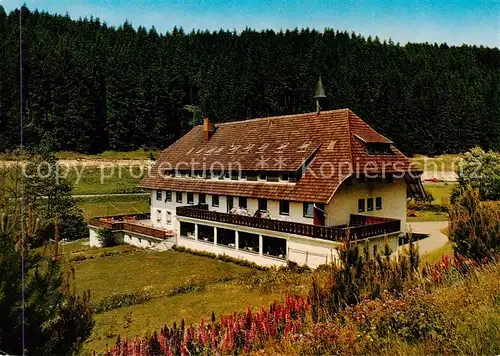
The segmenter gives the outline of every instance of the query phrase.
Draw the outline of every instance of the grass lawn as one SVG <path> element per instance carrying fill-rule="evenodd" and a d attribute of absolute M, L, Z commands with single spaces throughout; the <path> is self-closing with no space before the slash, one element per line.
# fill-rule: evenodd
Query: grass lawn
<path fill-rule="evenodd" d="M 137 186 L 140 182 L 147 172 L 146 167 L 134 166 L 129 166 L 107 165 L 102 168 L 94 167 L 75 166 L 70 168 L 67 175 L 67 180 L 74 186 L 72 194 L 77 195 L 108 194 L 134 193 L 142 191 Z"/>
<path fill-rule="evenodd" d="M 149 212 L 149 195 L 129 195 L 125 196 L 114 196 L 92 197 L 81 198 L 77 199 L 77 204 L 83 211 L 83 215 L 86 220 L 90 219 L 91 217 L 140 213 Z"/>
<path fill-rule="evenodd" d="M 289 279 L 293 282 L 280 280 L 276 281 L 272 280 L 272 272 L 260 271 L 230 263 L 180 252 L 172 251 L 158 252 L 122 245 L 110 249 L 126 252 L 117 255 L 104 257 L 103 253 L 111 248 L 88 248 L 83 252 L 72 253 L 65 249 L 64 259 L 68 261 L 76 254 L 94 255 L 94 258 L 81 261 L 63 262 L 66 269 L 74 266 L 78 291 L 90 289 L 93 303 L 97 304 L 102 298 L 112 294 L 145 290 L 150 291 L 151 299 L 144 303 L 115 309 L 95 315 L 96 324 L 92 335 L 85 346 L 85 353 L 104 350 L 106 346 L 114 343 L 117 335 L 132 337 L 142 336 L 149 331 L 158 329 L 166 324 L 171 326 L 175 322 L 179 323 L 182 317 L 188 323 L 196 323 L 202 318 L 209 319 L 213 310 L 217 315 L 246 310 L 249 307 L 259 308 L 283 297 L 288 293 L 305 293 L 301 279 L 293 276 Z M 202 290 L 169 295 L 177 286 L 204 285 Z M 72 249 L 76 251 L 85 246 L 85 241 L 79 240 Z M 306 274 L 301 278 L 309 278 Z"/>
<path fill-rule="evenodd" d="M 424 210 L 420 210 L 415 212 L 418 215 L 415 217 L 407 217 L 407 222 L 414 222 L 433 221 L 444 221 L 448 220 L 448 214 L 446 213 L 442 213 Z"/>
<path fill-rule="evenodd" d="M 69 151 L 65 151 L 59 152 L 55 155 L 59 159 L 89 159 L 93 160 L 97 159 L 110 160 L 117 159 L 115 160 L 138 159 L 149 159 L 152 153 L 156 158 L 160 151 L 156 150 L 147 150 L 139 149 L 139 150 L 127 152 L 111 151 L 107 151 L 97 154 L 86 154 Z"/>
<path fill-rule="evenodd" d="M 426 191 L 432 195 L 434 199 L 432 203 L 435 204 L 449 204 L 450 200 L 451 193 L 456 184 L 445 184 L 441 183 L 439 184 L 425 184 L 424 187 Z"/>
<path fill-rule="evenodd" d="M 420 155 L 416 155 L 410 159 L 417 165 L 424 170 L 428 168 L 434 169 L 436 166 L 438 170 L 449 171 L 454 171 L 463 155 L 457 154 L 446 154 L 430 157 Z"/>

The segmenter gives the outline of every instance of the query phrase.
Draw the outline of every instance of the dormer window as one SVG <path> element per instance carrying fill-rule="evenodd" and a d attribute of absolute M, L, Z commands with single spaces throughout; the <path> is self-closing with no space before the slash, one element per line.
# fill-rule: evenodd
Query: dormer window
<path fill-rule="evenodd" d="M 382 143 L 378 142 L 376 143 L 372 142 L 368 142 L 366 145 L 367 150 L 369 154 L 380 155 L 393 154 L 390 143 Z"/>
<path fill-rule="evenodd" d="M 280 180 L 286 182 L 290 181 L 289 180 L 289 173 L 287 172 L 282 172 L 280 175 Z"/>
<path fill-rule="evenodd" d="M 260 171 L 258 175 L 258 179 L 261 180 L 267 180 L 267 173 L 263 171 Z"/>

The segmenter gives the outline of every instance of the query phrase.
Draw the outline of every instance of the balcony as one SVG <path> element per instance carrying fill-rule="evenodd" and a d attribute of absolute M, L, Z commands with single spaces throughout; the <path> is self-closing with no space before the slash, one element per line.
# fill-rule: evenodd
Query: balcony
<path fill-rule="evenodd" d="M 148 214 L 131 214 L 125 215 L 93 218 L 89 221 L 89 225 L 101 228 L 109 228 L 115 231 L 121 231 L 130 232 L 152 237 L 157 239 L 164 240 L 174 236 L 174 232 L 170 230 L 166 230 L 151 226 L 150 215 Z"/>
<path fill-rule="evenodd" d="M 349 224 L 341 226 L 323 226 L 255 217 L 249 216 L 217 212 L 208 210 L 208 205 L 191 206 L 177 207 L 176 212 L 178 217 L 185 217 L 211 221 L 268 230 L 292 234 L 333 241 L 342 241 L 348 236 L 358 239 L 362 239 L 401 231 L 401 225 L 400 220 L 380 217 L 375 217 L 351 214 Z"/>

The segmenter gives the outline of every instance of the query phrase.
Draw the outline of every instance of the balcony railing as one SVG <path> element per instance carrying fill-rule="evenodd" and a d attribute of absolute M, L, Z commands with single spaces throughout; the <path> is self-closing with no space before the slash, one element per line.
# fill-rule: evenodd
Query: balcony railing
<path fill-rule="evenodd" d="M 137 220 L 145 220 L 150 218 L 149 214 L 136 214 L 132 215 L 127 215 L 100 217 L 92 218 L 89 222 L 90 225 L 102 228 L 109 228 L 113 230 L 119 230 L 136 233 L 159 239 L 166 239 L 169 237 L 173 236 L 173 232 L 164 230 L 141 224 L 140 222 L 134 222 Z"/>
<path fill-rule="evenodd" d="M 191 206 L 177 207 L 176 211 L 177 215 L 187 217 L 218 222 L 262 229 L 282 232 L 315 238 L 336 241 L 344 240 L 348 235 L 357 239 L 361 239 L 400 231 L 400 220 L 378 217 L 368 217 L 360 215 L 351 215 L 350 226 L 321 226 L 294 222 L 260 218 L 256 217 L 209 211 L 207 205 Z"/>

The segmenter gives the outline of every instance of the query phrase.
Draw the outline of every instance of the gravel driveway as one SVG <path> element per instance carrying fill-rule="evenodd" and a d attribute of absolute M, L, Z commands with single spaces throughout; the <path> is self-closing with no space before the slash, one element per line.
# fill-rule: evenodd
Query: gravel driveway
<path fill-rule="evenodd" d="M 416 243 L 419 247 L 419 251 L 421 255 L 431 252 L 445 245 L 448 241 L 448 237 L 441 232 L 440 230 L 448 227 L 448 221 L 430 221 L 426 222 L 414 222 L 408 223 L 409 228 L 412 232 L 417 233 L 429 234 L 429 237 L 418 241 Z"/>

